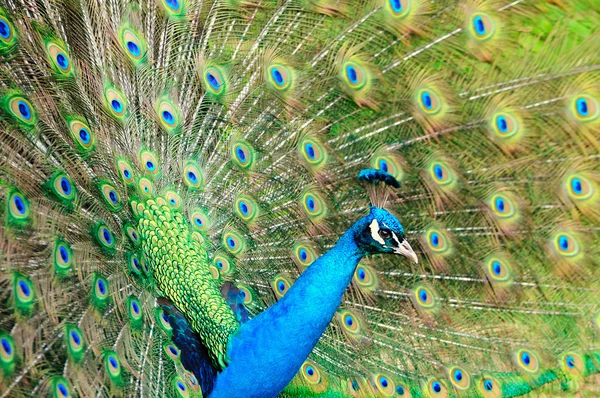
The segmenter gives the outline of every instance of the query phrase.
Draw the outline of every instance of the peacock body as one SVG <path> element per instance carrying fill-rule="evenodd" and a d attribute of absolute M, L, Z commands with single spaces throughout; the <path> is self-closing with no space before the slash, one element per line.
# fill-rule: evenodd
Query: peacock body
<path fill-rule="evenodd" d="M 369 397 L 511 397 L 529 394 L 594 396 L 600 394 L 597 375 L 600 370 L 600 274 L 598 270 L 600 207 L 600 8 L 594 1 L 490 0 L 378 0 L 357 2 L 329 0 L 138 0 L 2 0 L 0 7 L 0 192 L 2 223 L 0 230 L 0 397 L 42 396 Z"/>

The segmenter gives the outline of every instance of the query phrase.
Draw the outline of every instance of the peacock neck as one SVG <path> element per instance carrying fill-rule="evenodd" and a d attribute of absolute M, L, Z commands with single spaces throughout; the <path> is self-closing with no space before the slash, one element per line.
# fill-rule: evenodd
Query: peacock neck
<path fill-rule="evenodd" d="M 312 313 L 315 318 L 319 318 L 321 329 L 313 331 L 320 336 L 330 321 L 340 304 L 343 295 L 353 276 L 355 270 L 360 260 L 364 255 L 356 244 L 355 237 L 356 224 L 348 230 L 328 252 L 319 258 L 304 271 L 287 293 L 274 307 L 282 307 L 293 306 L 300 310 L 296 313 L 292 312 L 288 313 L 291 318 L 304 313 L 308 318 Z"/>
<path fill-rule="evenodd" d="M 256 317 L 241 326 L 238 332 L 231 337 L 228 352 L 229 366 L 218 376 L 216 386 L 210 398 L 233 396 L 238 392 L 245 397 L 263 397 L 276 396 L 290 381 L 296 374 L 326 329 L 340 304 L 344 293 L 363 254 L 356 242 L 357 233 L 365 227 L 363 219 L 354 224 L 339 240 L 332 249 L 309 266 L 280 300 Z"/>

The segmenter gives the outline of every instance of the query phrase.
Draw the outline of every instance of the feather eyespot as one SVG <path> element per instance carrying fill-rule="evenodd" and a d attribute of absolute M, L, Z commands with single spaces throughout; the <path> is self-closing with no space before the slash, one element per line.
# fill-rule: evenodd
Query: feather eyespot
<path fill-rule="evenodd" d="M 0 14 L 0 44 L 2 45 L 2 49 L 9 48 L 13 46 L 16 41 L 15 31 L 13 26 L 11 22 L 4 15 Z"/>
<path fill-rule="evenodd" d="M 496 31 L 496 26 L 493 18 L 489 15 L 483 12 L 476 12 L 471 15 L 470 19 L 469 30 L 474 38 L 479 41 L 485 41 L 491 39 L 495 35 Z"/>
<path fill-rule="evenodd" d="M 580 94 L 573 97 L 572 101 L 571 110 L 572 115 L 574 116 L 576 120 L 586 123 L 591 122 L 597 119 L 600 115 L 600 102 L 594 97 L 588 94 Z"/>
<path fill-rule="evenodd" d="M 291 287 L 292 283 L 286 276 L 282 275 L 278 275 L 271 281 L 271 285 L 274 292 L 278 300 L 286 294 L 290 287 Z"/>
<path fill-rule="evenodd" d="M 342 68 L 343 72 L 343 80 L 351 89 L 355 90 L 359 90 L 365 87 L 368 83 L 369 75 L 365 68 L 357 62 L 352 61 L 348 61 L 343 64 Z"/>
<path fill-rule="evenodd" d="M 182 379 L 178 376 L 173 379 L 173 386 L 174 390 L 178 397 L 186 398 L 190 396 L 190 392 L 183 379 Z"/>
<path fill-rule="evenodd" d="M 119 120 L 123 120 L 127 115 L 127 111 L 128 105 L 126 100 L 123 94 L 115 88 L 110 86 L 105 89 L 104 96 L 105 102 L 110 113 L 114 117 Z"/>
<path fill-rule="evenodd" d="M 268 75 L 268 80 L 272 87 L 279 91 L 284 91 L 289 90 L 293 83 L 293 73 L 291 69 L 285 65 L 276 63 L 269 66 L 267 71 Z"/>
<path fill-rule="evenodd" d="M 234 255 L 238 255 L 245 250 L 246 244 L 242 236 L 238 233 L 234 231 L 230 231 L 223 234 L 223 243 L 225 247 L 230 253 Z"/>
<path fill-rule="evenodd" d="M 387 0 L 385 4 L 386 4 L 386 8 L 391 15 L 395 18 L 402 19 L 409 15 L 412 8 L 412 0 Z"/>
<path fill-rule="evenodd" d="M 253 167 L 255 160 L 255 152 L 251 145 L 244 141 L 240 141 L 231 146 L 231 157 L 235 164 L 236 164 L 241 168 L 245 170 L 249 170 Z"/>
<path fill-rule="evenodd" d="M 7 220 L 8 223 L 16 226 L 21 227 L 25 226 L 29 221 L 30 213 L 30 206 L 29 202 L 23 194 L 14 188 L 10 192 L 7 199 L 7 205 L 8 209 Z"/>
<path fill-rule="evenodd" d="M 540 367 L 539 361 L 537 356 L 534 352 L 525 349 L 521 349 L 516 351 L 514 355 L 515 361 L 519 368 L 529 373 L 536 373 L 539 371 Z"/>
<path fill-rule="evenodd" d="M 54 392 L 54 396 L 60 398 L 66 398 L 70 397 L 70 390 L 69 385 L 65 379 L 61 377 L 54 377 L 52 381 L 53 390 Z"/>
<path fill-rule="evenodd" d="M 236 201 L 234 210 L 239 217 L 247 223 L 251 222 L 257 217 L 258 213 L 258 206 L 254 200 L 246 195 L 239 196 Z"/>
<path fill-rule="evenodd" d="M 59 239 L 57 239 L 54 246 L 53 255 L 53 261 L 55 276 L 62 277 L 67 276 L 70 272 L 73 264 L 72 251 L 69 245 L 65 242 Z"/>
<path fill-rule="evenodd" d="M 432 396 L 439 397 L 447 397 L 448 393 L 446 387 L 438 380 L 434 378 L 430 378 L 427 382 L 427 388 L 429 392 Z"/>
<path fill-rule="evenodd" d="M 28 127 L 34 126 L 37 121 L 37 116 L 36 112 L 34 108 L 28 99 L 21 95 L 16 94 L 9 97 L 6 102 L 8 108 L 7 110 L 21 123 Z"/>
<path fill-rule="evenodd" d="M 202 188 L 203 182 L 203 177 L 200 171 L 199 167 L 195 161 L 189 161 L 185 167 L 183 173 L 183 180 L 190 190 L 198 190 Z"/>
<path fill-rule="evenodd" d="M 448 370 L 449 379 L 452 385 L 456 388 L 463 391 L 468 390 L 471 386 L 471 376 L 469 372 L 465 369 L 459 366 L 451 366 Z"/>

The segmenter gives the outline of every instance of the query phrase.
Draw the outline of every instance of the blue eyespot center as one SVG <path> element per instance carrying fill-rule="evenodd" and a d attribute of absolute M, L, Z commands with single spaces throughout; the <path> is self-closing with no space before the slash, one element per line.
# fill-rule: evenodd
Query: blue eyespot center
<path fill-rule="evenodd" d="M 310 366 L 307 366 L 306 371 L 309 376 L 313 376 L 315 372 L 314 373 L 314 369 Z"/>
<path fill-rule="evenodd" d="M 139 309 L 140 311 L 138 303 L 136 301 L 132 301 L 132 308 L 135 314 L 139 314 Z"/>
<path fill-rule="evenodd" d="M 403 9 L 402 4 L 400 0 L 390 0 L 390 4 L 394 12 L 399 13 L 403 11 Z"/>
<path fill-rule="evenodd" d="M 69 255 L 67 250 L 65 247 L 61 245 L 59 248 L 59 254 L 62 260 L 62 261 L 66 263 L 69 259 Z"/>
<path fill-rule="evenodd" d="M 67 178 L 63 177 L 60 181 L 60 185 L 65 195 L 69 195 L 71 192 L 71 185 Z"/>
<path fill-rule="evenodd" d="M 493 390 L 493 382 L 491 380 L 487 379 L 485 379 L 483 385 L 484 385 L 484 389 L 489 392 Z"/>
<path fill-rule="evenodd" d="M 169 345 L 169 348 L 170 352 L 174 355 L 178 355 L 178 353 L 176 349 L 171 345 Z"/>
<path fill-rule="evenodd" d="M 21 115 L 24 119 L 29 120 L 30 120 L 32 116 L 30 108 L 28 104 L 23 101 L 19 101 L 18 104 L 18 108 Z"/>
<path fill-rule="evenodd" d="M 83 143 L 85 144 L 89 143 L 90 139 L 90 137 L 89 133 L 86 129 L 82 128 L 79 131 L 79 136 Z"/>
<path fill-rule="evenodd" d="M 580 178 L 579 178 L 576 177 L 571 180 L 571 186 L 574 193 L 578 195 L 582 194 L 583 191 L 582 187 L 582 183 Z"/>
<path fill-rule="evenodd" d="M 236 154 L 238 158 L 241 162 L 245 162 L 246 160 L 246 155 L 243 149 L 239 147 L 236 150 Z"/>
<path fill-rule="evenodd" d="M 443 180 L 444 175 L 444 171 L 441 165 L 436 164 L 433 169 L 435 177 L 439 180 Z"/>
<path fill-rule="evenodd" d="M 280 292 L 284 292 L 286 288 L 286 286 L 285 282 L 281 281 L 279 281 L 277 285 L 277 287 Z"/>
<path fill-rule="evenodd" d="M 356 85 L 358 82 L 358 78 L 356 70 L 354 66 L 352 65 L 348 65 L 346 68 L 346 74 L 350 82 L 354 85 Z"/>
<path fill-rule="evenodd" d="M 117 361 L 113 356 L 109 356 L 109 363 L 112 368 L 116 370 L 116 368 L 117 370 L 119 365 Z"/>
<path fill-rule="evenodd" d="M 98 280 L 97 282 L 97 286 L 99 291 L 102 295 L 106 294 L 106 285 L 103 280 Z"/>
<path fill-rule="evenodd" d="M 81 341 L 81 339 L 79 335 L 76 331 L 72 330 L 70 334 L 71 338 L 75 344 L 76 345 L 80 345 Z"/>
<path fill-rule="evenodd" d="M 112 190 L 110 191 L 109 192 L 109 198 L 112 203 L 115 204 L 117 203 L 117 197 L 116 193 Z"/>
<path fill-rule="evenodd" d="M 2 39 L 7 39 L 10 37 L 11 33 L 11 32 L 10 28 L 8 24 L 5 20 L 0 19 L 0 37 L 4 38 Z"/>
<path fill-rule="evenodd" d="M 128 179 L 130 178 L 131 174 L 131 172 L 127 169 L 126 168 L 123 172 L 124 176 Z"/>
<path fill-rule="evenodd" d="M 271 73 L 273 78 L 275 82 L 278 86 L 282 86 L 285 83 L 282 75 L 278 68 L 274 67 Z"/>
<path fill-rule="evenodd" d="M 360 389 L 360 387 L 357 381 L 352 381 L 351 385 L 353 390 L 355 391 L 359 391 Z"/>
<path fill-rule="evenodd" d="M 186 391 L 186 388 L 184 384 L 180 381 L 177 382 L 177 387 L 182 391 Z"/>
<path fill-rule="evenodd" d="M 502 266 L 501 265 L 498 261 L 494 261 L 492 265 L 492 269 L 494 274 L 498 276 L 500 276 L 502 270 Z"/>
<path fill-rule="evenodd" d="M 106 243 L 109 244 L 112 242 L 112 237 L 109 231 L 105 228 L 104 228 L 102 232 L 103 237 Z"/>
<path fill-rule="evenodd" d="M 484 22 L 481 16 L 476 16 L 473 20 L 473 26 L 475 30 L 476 33 L 481 36 L 486 34 L 486 30 Z"/>
<path fill-rule="evenodd" d="M 133 260 L 134 267 L 138 268 L 139 270 L 139 263 L 138 259 L 134 257 Z"/>
<path fill-rule="evenodd" d="M 147 161 L 146 164 L 147 169 L 151 171 L 153 171 L 155 168 L 155 166 L 153 162 L 151 161 Z"/>
<path fill-rule="evenodd" d="M 430 93 L 426 91 L 423 91 L 421 95 L 421 101 L 423 105 L 427 110 L 431 110 L 433 105 Z"/>
<path fill-rule="evenodd" d="M 203 224 L 203 222 L 201 218 L 197 217 L 195 219 L 196 226 L 197 225 L 201 227 Z"/>
<path fill-rule="evenodd" d="M 220 269 L 224 268 L 223 267 L 223 263 L 220 259 L 218 262 L 217 260 L 217 267 Z"/>
<path fill-rule="evenodd" d="M 67 397 L 68 395 L 68 391 L 66 387 L 63 383 L 57 383 L 57 387 L 59 391 L 62 395 L 62 396 Z"/>
<path fill-rule="evenodd" d="M 458 370 L 455 370 L 454 375 L 454 379 L 458 382 L 459 382 L 463 379 L 463 375 L 462 371 Z"/>
<path fill-rule="evenodd" d="M 575 368 L 575 360 L 573 356 L 572 355 L 568 355 L 566 359 L 566 363 L 568 367 L 572 369 Z"/>
<path fill-rule="evenodd" d="M 57 56 L 56 60 L 59 67 L 64 70 L 65 69 L 68 67 L 69 63 L 67 58 L 63 53 L 59 53 Z"/>
<path fill-rule="evenodd" d="M 115 99 L 114 98 L 111 102 L 111 106 L 115 112 L 121 112 L 123 108 L 121 103 L 119 100 Z"/>
<path fill-rule="evenodd" d="M 576 109 L 579 115 L 583 117 L 587 117 L 589 114 L 589 110 L 587 102 L 588 101 L 584 98 L 578 98 L 576 101 Z"/>
<path fill-rule="evenodd" d="M 353 317 L 349 315 L 345 317 L 345 322 L 348 327 L 352 327 L 354 323 Z"/>
<path fill-rule="evenodd" d="M 234 239 L 230 237 L 228 238 L 227 239 L 227 243 L 230 248 L 235 248 L 236 244 Z"/>
<path fill-rule="evenodd" d="M 178 10 L 179 8 L 179 1 L 177 0 L 165 0 L 167 5 L 172 9 L 174 10 Z"/>
<path fill-rule="evenodd" d="M 303 248 L 299 250 L 300 259 L 303 261 L 306 261 L 308 257 L 307 251 Z"/>
<path fill-rule="evenodd" d="M 141 51 L 139 46 L 134 42 L 132 41 L 128 41 L 126 44 L 128 51 L 134 56 L 139 56 Z"/>
<path fill-rule="evenodd" d="M 171 112 L 165 110 L 162 112 L 162 116 L 165 122 L 169 124 L 172 124 L 174 121 L 174 117 Z"/>
<path fill-rule="evenodd" d="M 306 202 L 307 206 L 310 211 L 314 211 L 315 209 L 315 204 L 314 200 L 312 196 L 308 196 L 306 200 Z"/>
<path fill-rule="evenodd" d="M 433 381 L 432 387 L 435 393 L 438 394 L 441 392 L 442 388 L 441 389 L 441 384 L 439 382 L 435 381 L 434 383 Z"/>
<path fill-rule="evenodd" d="M 25 281 L 21 280 L 20 280 L 18 284 L 19 284 L 19 287 L 24 296 L 29 297 L 31 294 L 31 290 L 29 286 Z"/>
<path fill-rule="evenodd" d="M 405 393 L 404 387 L 402 386 L 397 386 L 396 389 L 396 393 L 401 396 L 403 396 Z"/>
<path fill-rule="evenodd" d="M 389 172 L 389 168 L 387 162 L 384 160 L 380 160 L 379 163 L 379 169 L 385 172 Z"/>
<path fill-rule="evenodd" d="M 388 385 L 389 384 L 388 381 L 385 377 L 381 377 L 380 379 L 380 383 L 382 387 L 386 388 Z"/>
<path fill-rule="evenodd" d="M 366 272 L 365 272 L 364 268 L 359 268 L 357 274 L 359 280 L 364 281 L 366 276 Z"/>
<path fill-rule="evenodd" d="M 495 199 L 495 206 L 498 211 L 502 213 L 503 212 L 505 211 L 505 202 L 503 198 L 499 197 Z"/>
<path fill-rule="evenodd" d="M 8 340 L 4 338 L 2 340 L 1 338 L 1 343 L 3 350 L 7 355 L 11 355 L 12 353 L 12 347 Z"/>
<path fill-rule="evenodd" d="M 308 157 L 312 160 L 316 159 L 315 158 L 315 153 L 313 145 L 309 143 L 308 142 L 305 146 L 305 151 Z"/>
<path fill-rule="evenodd" d="M 569 239 L 565 236 L 561 235 L 559 238 L 559 245 L 561 249 L 561 250 L 565 251 L 569 249 Z"/>
<path fill-rule="evenodd" d="M 506 119 L 505 116 L 501 115 L 496 117 L 496 124 L 498 128 L 499 131 L 503 133 L 507 133 L 508 131 L 508 124 Z"/>
<path fill-rule="evenodd" d="M 187 176 L 190 181 L 192 184 L 196 184 L 198 180 L 197 181 L 197 177 L 195 173 L 191 171 L 188 171 Z"/>
<path fill-rule="evenodd" d="M 530 365 L 531 361 L 531 357 L 530 357 L 529 353 L 525 352 L 524 351 L 521 355 L 522 362 L 527 366 Z"/>
<path fill-rule="evenodd" d="M 439 235 L 435 232 L 431 234 L 431 243 L 434 247 L 438 247 L 439 245 Z"/>
<path fill-rule="evenodd" d="M 427 291 L 424 289 L 420 289 L 419 292 L 419 297 L 422 302 L 427 302 L 428 296 Z"/>
<path fill-rule="evenodd" d="M 245 202 L 240 202 L 239 208 L 240 206 L 240 212 L 241 210 L 242 214 L 247 216 L 248 214 L 248 208 Z"/>
<path fill-rule="evenodd" d="M 14 204 L 17 210 L 21 215 L 24 214 L 26 209 L 25 206 L 24 202 L 20 196 L 16 195 L 15 194 L 13 201 Z"/>
<path fill-rule="evenodd" d="M 212 88 L 215 90 L 219 90 L 220 86 L 220 84 L 216 77 L 211 73 L 209 71 L 206 75 L 207 80 Z"/>

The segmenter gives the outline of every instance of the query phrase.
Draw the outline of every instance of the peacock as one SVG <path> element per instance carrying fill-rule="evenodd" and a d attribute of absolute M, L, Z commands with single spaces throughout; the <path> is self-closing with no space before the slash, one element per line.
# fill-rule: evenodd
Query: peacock
<path fill-rule="evenodd" d="M 48 396 L 59 397 L 437 397 L 600 396 L 600 6 L 591 0 L 1 0 L 0 15 L 0 397 Z"/>

